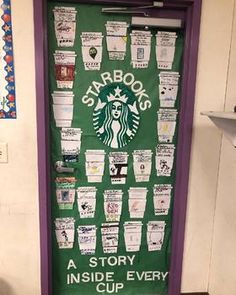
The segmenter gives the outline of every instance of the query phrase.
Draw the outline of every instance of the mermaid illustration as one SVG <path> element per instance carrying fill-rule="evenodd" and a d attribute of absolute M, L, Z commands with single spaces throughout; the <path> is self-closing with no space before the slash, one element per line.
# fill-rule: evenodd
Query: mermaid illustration
<path fill-rule="evenodd" d="M 97 105 L 94 110 L 93 119 L 94 128 L 97 134 L 97 135 L 104 144 L 113 148 L 121 148 L 127 145 L 132 139 L 135 135 L 138 129 L 140 116 L 137 107 L 136 97 L 130 89 L 123 84 L 119 83 L 112 83 L 112 84 L 105 86 L 100 93 L 98 99 Z"/>

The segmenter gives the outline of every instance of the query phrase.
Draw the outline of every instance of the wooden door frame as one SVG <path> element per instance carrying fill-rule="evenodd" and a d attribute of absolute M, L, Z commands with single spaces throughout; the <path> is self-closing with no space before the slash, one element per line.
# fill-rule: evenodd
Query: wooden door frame
<path fill-rule="evenodd" d="M 164 2 L 164 6 L 162 9 L 166 10 L 168 15 L 168 10 L 184 10 L 185 14 L 185 37 L 184 64 L 182 76 L 182 87 L 181 108 L 179 116 L 178 144 L 176 166 L 176 175 L 175 196 L 173 212 L 172 235 L 172 246 L 168 295 L 180 295 L 185 226 L 188 186 L 191 145 L 194 104 L 197 64 L 201 8 L 201 0 L 170 0 Z M 48 69 L 47 62 L 48 58 L 47 45 L 47 0 L 33 0 L 34 4 L 34 17 L 35 51 L 36 85 L 37 127 L 38 157 L 39 208 L 40 212 L 40 229 L 41 295 L 52 295 L 51 239 L 50 177 L 49 160 L 49 143 L 48 78 Z M 72 0 L 68 1 L 64 0 L 64 2 L 73 3 L 87 3 L 100 4 L 102 3 L 116 5 L 146 5 L 153 3 L 149 0 L 111 0 L 98 0 L 80 1 Z"/>

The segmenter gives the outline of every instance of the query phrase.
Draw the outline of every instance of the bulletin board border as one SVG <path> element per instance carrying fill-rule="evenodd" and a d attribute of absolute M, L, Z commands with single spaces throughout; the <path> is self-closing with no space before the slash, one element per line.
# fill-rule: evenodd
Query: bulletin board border
<path fill-rule="evenodd" d="M 175 197 L 173 213 L 171 262 L 169 277 L 169 286 L 168 295 L 180 295 L 185 226 L 190 159 L 194 105 L 198 50 L 201 9 L 201 0 L 172 0 L 170 1 L 164 1 L 162 9 L 164 17 L 168 17 L 169 11 L 173 10 L 177 12 L 181 10 L 184 11 L 185 33 L 185 44 L 183 66 L 181 107 L 179 119 L 179 136 L 176 167 L 176 176 Z M 50 203 L 50 197 L 49 136 L 49 117 L 48 76 L 47 59 L 48 61 L 47 42 L 47 0 L 34 0 L 34 22 L 35 44 L 36 90 L 37 122 L 38 166 L 39 207 L 40 213 L 40 245 L 41 279 L 41 295 L 52 295 L 51 274 L 51 222 L 50 216 L 51 212 Z M 152 1 L 113 0 L 111 5 L 152 5 Z M 99 1 L 101 0 L 80 1 L 72 0 L 68 1 L 64 0 L 65 3 L 79 3 L 108 4 L 112 2 L 108 0 Z"/>

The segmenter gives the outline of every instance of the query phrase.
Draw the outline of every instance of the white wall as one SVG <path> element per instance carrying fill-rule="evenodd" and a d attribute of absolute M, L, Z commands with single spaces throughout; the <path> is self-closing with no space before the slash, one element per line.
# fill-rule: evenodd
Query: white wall
<path fill-rule="evenodd" d="M 9 164 L 0 164 L 0 214 L 1 218 L 0 227 L 0 295 L 40 294 L 39 227 L 37 172 L 36 119 L 35 104 L 33 15 L 32 0 L 12 0 L 12 10 L 17 102 L 18 120 L 0 120 L 0 141 L 9 142 Z M 234 0 L 203 0 L 203 4 L 197 85 L 193 140 L 190 177 L 189 194 L 182 288 L 183 292 L 207 291 L 211 252 L 219 160 L 221 143 L 221 134 L 208 120 L 198 114 L 203 110 L 223 110 L 225 99 Z M 235 227 L 233 190 L 235 181 L 233 170 L 236 166 L 236 153 L 224 140 L 223 144 L 220 169 L 220 179 L 217 202 L 216 221 L 210 282 L 211 295 L 233 295 L 233 282 L 236 278 L 232 271 L 230 278 L 224 273 L 228 268 L 228 260 L 235 262 L 231 257 L 224 260 L 221 249 L 226 253 L 234 253 L 236 238 L 229 242 L 233 235 Z M 232 110 L 233 100 L 233 79 L 236 70 L 235 59 L 232 52 L 230 81 L 227 96 L 227 107 Z M 228 293 L 218 291 L 221 280 L 228 284 Z M 226 242 L 222 241 L 222 232 L 224 232 Z M 226 196 L 228 203 L 223 202 Z"/>
<path fill-rule="evenodd" d="M 217 197 L 216 206 L 214 230 L 213 246 L 211 266 L 210 270 L 209 291 L 211 295 L 229 295 L 236 294 L 236 273 L 235 269 L 236 261 L 236 235 L 235 231 L 236 227 L 236 150 L 229 141 L 223 138 L 221 152 L 219 176 Z M 236 103 L 236 85 L 235 81 L 236 77 L 236 16 L 234 19 L 231 51 L 230 58 L 230 64 L 228 76 L 227 90 L 226 94 L 225 111 L 232 111 Z"/>
<path fill-rule="evenodd" d="M 17 110 L 17 120 L 0 120 L 0 141 L 9 143 L 9 164 L 0 164 L 0 239 L 0 294 L 5 295 L 40 294 L 39 261 L 39 239 L 38 208 L 37 167 L 36 121 L 35 104 L 34 61 L 33 18 L 33 11 L 32 0 L 12 0 L 12 10 L 15 68 L 16 88 Z"/>
<path fill-rule="evenodd" d="M 211 254 L 211 243 L 213 231 L 213 225 L 215 210 L 215 202 L 217 185 L 221 140 L 221 133 L 213 125 L 208 118 L 201 116 L 199 112 L 209 110 L 222 111 L 224 107 L 230 45 L 231 39 L 234 0 L 203 0 L 199 52 L 198 70 L 194 121 L 190 177 L 188 203 L 184 260 L 183 268 L 182 289 L 183 292 L 205 292 L 208 288 L 209 265 Z"/>

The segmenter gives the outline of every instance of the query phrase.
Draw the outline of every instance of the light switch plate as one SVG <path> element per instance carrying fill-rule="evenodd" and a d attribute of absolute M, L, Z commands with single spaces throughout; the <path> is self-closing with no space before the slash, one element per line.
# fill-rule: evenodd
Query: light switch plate
<path fill-rule="evenodd" d="M 7 143 L 0 142 L 0 163 L 7 163 L 8 161 L 8 147 Z"/>

